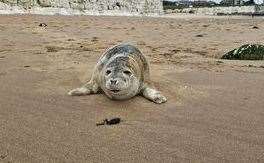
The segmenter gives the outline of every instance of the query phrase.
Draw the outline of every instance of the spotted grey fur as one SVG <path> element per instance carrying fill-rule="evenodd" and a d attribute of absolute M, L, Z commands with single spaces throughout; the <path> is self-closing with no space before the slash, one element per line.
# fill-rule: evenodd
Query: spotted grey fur
<path fill-rule="evenodd" d="M 121 44 L 113 47 L 109 49 L 102 55 L 94 69 L 93 74 L 90 81 L 83 86 L 75 89 L 69 92 L 68 94 L 73 96 L 77 96 L 93 94 L 97 93 L 101 90 L 111 99 L 118 100 L 122 100 L 131 98 L 139 94 L 152 101 L 159 104 L 168 101 L 165 97 L 151 85 L 149 74 L 149 65 L 147 60 L 145 56 L 135 46 L 128 44 Z"/>

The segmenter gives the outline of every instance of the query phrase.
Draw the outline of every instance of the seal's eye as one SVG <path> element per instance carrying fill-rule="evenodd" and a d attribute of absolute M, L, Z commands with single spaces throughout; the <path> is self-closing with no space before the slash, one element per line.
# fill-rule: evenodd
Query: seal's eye
<path fill-rule="evenodd" d="M 106 73 L 106 75 L 109 75 L 111 72 L 111 70 L 107 70 Z"/>
<path fill-rule="evenodd" d="M 126 70 L 124 71 L 123 72 L 123 73 L 130 76 L 132 73 L 130 71 Z"/>

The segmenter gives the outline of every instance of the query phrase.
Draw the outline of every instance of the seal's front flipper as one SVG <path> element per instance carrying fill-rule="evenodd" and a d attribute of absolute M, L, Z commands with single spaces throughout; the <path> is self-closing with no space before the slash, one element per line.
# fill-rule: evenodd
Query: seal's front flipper
<path fill-rule="evenodd" d="M 99 88 L 98 86 L 99 85 L 95 83 L 90 81 L 91 82 L 89 82 L 83 86 L 79 88 L 74 89 L 69 92 L 68 91 L 68 95 L 75 96 L 80 96 L 92 94 L 96 94 L 97 93 Z"/>
<path fill-rule="evenodd" d="M 167 100 L 165 96 L 164 96 L 158 91 L 152 88 L 147 87 L 142 90 L 142 95 L 146 98 L 158 104 L 165 103 Z"/>

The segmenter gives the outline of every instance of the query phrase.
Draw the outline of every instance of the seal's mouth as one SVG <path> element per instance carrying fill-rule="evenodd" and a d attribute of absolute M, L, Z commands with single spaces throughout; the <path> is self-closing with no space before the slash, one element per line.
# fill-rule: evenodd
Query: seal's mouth
<path fill-rule="evenodd" d="M 110 91 L 114 93 L 117 93 L 121 91 L 117 89 L 116 89 L 111 89 Z"/>

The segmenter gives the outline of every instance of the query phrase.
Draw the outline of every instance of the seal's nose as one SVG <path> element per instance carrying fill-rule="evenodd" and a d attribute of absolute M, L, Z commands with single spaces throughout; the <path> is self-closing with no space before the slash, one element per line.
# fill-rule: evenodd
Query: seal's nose
<path fill-rule="evenodd" d="M 110 79 L 111 84 L 116 85 L 118 83 L 117 79 Z"/>

